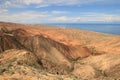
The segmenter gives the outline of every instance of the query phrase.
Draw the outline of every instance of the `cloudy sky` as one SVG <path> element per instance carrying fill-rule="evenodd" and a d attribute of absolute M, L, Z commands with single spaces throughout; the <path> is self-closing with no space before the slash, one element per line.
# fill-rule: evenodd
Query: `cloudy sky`
<path fill-rule="evenodd" d="M 12 22 L 23 23 L 120 23 L 120 0 L 0 0 L 0 21 Z"/>

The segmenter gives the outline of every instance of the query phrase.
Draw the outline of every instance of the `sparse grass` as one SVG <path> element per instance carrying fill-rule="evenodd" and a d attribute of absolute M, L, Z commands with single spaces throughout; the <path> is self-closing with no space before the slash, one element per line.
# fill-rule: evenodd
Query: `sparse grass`
<path fill-rule="evenodd" d="M 9 71 L 10 76 L 11 75 L 15 74 L 15 71 Z"/>
<path fill-rule="evenodd" d="M 98 51 L 96 51 L 96 47 L 94 46 L 92 46 L 89 48 L 92 53 L 92 55 L 96 55 L 94 54 Z"/>
<path fill-rule="evenodd" d="M 17 78 L 16 78 L 12 78 L 9 80 L 21 80 Z"/>
<path fill-rule="evenodd" d="M 16 60 L 16 58 L 12 58 L 14 59 L 9 60 L 6 62 L 1 64 L 0 67 L 0 74 L 2 74 L 11 67 L 12 67 L 12 63 Z M 14 74 L 14 71 L 8 73 L 13 74 Z"/>
<path fill-rule="evenodd" d="M 2 55 L 0 55 L 0 59 L 4 58 L 4 56 Z"/>
<path fill-rule="evenodd" d="M 57 77 L 56 80 L 65 80 L 61 77 Z"/>
<path fill-rule="evenodd" d="M 0 67 L 0 75 L 4 74 L 2 73 L 6 71 L 7 70 L 3 67 Z"/>
<path fill-rule="evenodd" d="M 11 64 L 17 60 L 17 58 L 14 58 L 9 60 L 5 63 Z"/>
<path fill-rule="evenodd" d="M 37 69 L 41 67 L 40 66 L 37 62 L 38 61 L 31 60 L 27 60 L 25 64 L 32 67 L 37 68 Z"/>
<path fill-rule="evenodd" d="M 80 80 L 76 77 L 74 77 L 73 80 Z"/>

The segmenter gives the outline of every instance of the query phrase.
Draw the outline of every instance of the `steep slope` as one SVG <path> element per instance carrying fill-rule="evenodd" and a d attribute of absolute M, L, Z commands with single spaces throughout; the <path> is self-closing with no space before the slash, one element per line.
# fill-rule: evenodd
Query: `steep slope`
<path fill-rule="evenodd" d="M 82 80 L 86 79 L 93 80 L 110 80 L 117 79 L 119 80 L 120 70 L 120 58 L 119 60 L 120 54 L 116 54 L 112 55 L 113 54 L 107 54 L 96 56 L 91 56 L 87 58 L 79 60 L 74 63 L 74 67 L 73 71 L 69 74 L 65 75 L 56 75 L 48 73 L 49 71 L 45 72 L 47 71 L 43 68 L 42 64 L 36 56 L 35 54 L 25 50 L 21 50 L 11 49 L 12 50 L 7 50 L 4 52 L 0 54 L 0 79 L 3 80 L 19 79 L 22 80 L 56 80 L 60 79 L 67 80 L 75 80 L 73 79 Z M 60 69 L 59 71 L 61 71 Z"/>
<path fill-rule="evenodd" d="M 21 30 L 17 31 L 19 30 L 15 30 L 13 31 L 12 32 L 12 33 L 19 42 L 30 50 L 36 53 L 40 52 L 41 48 L 43 48 L 46 52 L 48 49 L 48 52 L 50 48 L 53 47 L 55 48 L 65 56 L 70 59 L 75 59 L 83 57 L 86 57 L 90 55 L 90 52 L 88 48 L 84 46 L 78 45 L 80 46 L 71 46 L 73 45 L 69 46 L 64 44 L 51 39 L 47 37 L 44 37 L 44 35 L 40 35 L 30 36 L 26 35 L 26 34 L 25 30 L 23 33 L 23 29 L 21 32 Z"/>
<path fill-rule="evenodd" d="M 70 72 L 73 68 L 73 63 L 72 65 L 71 61 L 74 60 L 91 55 L 91 54 L 88 48 L 84 46 L 68 46 L 64 44 L 60 43 L 49 38 L 47 38 L 42 35 L 37 35 L 31 36 L 26 30 L 22 29 L 17 29 L 15 30 L 10 31 L 8 30 L 7 32 L 1 31 L 1 39 L 0 44 L 1 42 L 0 48 L 1 46 L 1 52 L 2 52 L 9 49 L 23 49 L 33 52 L 35 54 L 42 64 L 42 66 L 48 70 L 49 72 L 53 73 L 62 74 L 66 74 Z"/>
<path fill-rule="evenodd" d="M 84 77 L 89 78 L 87 77 L 91 78 L 95 78 L 99 80 L 103 79 L 104 80 L 108 80 L 117 79 L 119 80 L 120 78 L 120 57 L 119 59 L 120 55 L 120 54 L 106 54 L 102 55 L 96 56 L 91 56 L 87 58 L 80 60 L 77 61 L 74 66 L 75 69 L 73 70 L 73 74 L 80 78 L 86 78 Z"/>
<path fill-rule="evenodd" d="M 7 50 L 4 52 L 0 54 L 0 80 L 58 80 L 56 79 L 60 77 L 56 75 L 56 76 L 52 74 L 50 74 L 42 70 L 43 69 L 40 63 L 39 62 L 39 61 L 34 54 L 28 51 L 23 50 L 19 50 L 14 49 L 10 50 Z"/>
<path fill-rule="evenodd" d="M 23 50 L 19 50 L 13 49 L 12 50 L 8 50 L 0 54 L 0 79 L 3 80 L 9 79 L 9 80 L 13 78 L 19 79 L 21 78 L 23 79 L 28 77 L 28 79 L 30 79 L 29 77 L 30 75 L 34 75 L 35 76 L 33 73 L 33 69 L 34 71 L 35 69 L 37 74 L 39 70 L 40 72 L 41 67 L 38 60 L 37 59 L 34 54 L 28 51 Z M 26 77 L 21 77 L 25 75 L 26 75 Z"/>
<path fill-rule="evenodd" d="M 21 49 L 25 47 L 23 46 L 14 38 L 12 34 L 2 33 L 0 33 L 0 52 L 2 52 L 6 50 L 13 49 Z"/>
<path fill-rule="evenodd" d="M 86 47 L 92 48 L 93 52 L 94 52 L 94 50 L 96 55 L 96 52 L 102 54 L 100 53 L 116 54 L 116 53 L 119 54 L 120 52 L 120 36 L 118 35 L 114 35 L 101 33 L 89 31 L 76 29 L 64 28 L 51 26 L 41 25 L 35 25 L 25 24 L 21 24 L 11 23 L 1 22 L 0 25 L 0 27 L 4 27 L 4 26 L 8 28 L 10 30 L 21 28 L 26 30 L 31 35 L 39 35 L 41 34 L 45 36 L 50 38 L 51 39 L 64 44 L 67 45 L 71 46 L 72 44 L 72 46 L 81 45 L 88 46 Z"/>

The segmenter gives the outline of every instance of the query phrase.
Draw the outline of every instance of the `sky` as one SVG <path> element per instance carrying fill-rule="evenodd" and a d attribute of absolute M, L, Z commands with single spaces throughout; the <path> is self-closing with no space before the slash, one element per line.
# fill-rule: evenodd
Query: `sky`
<path fill-rule="evenodd" d="M 47 23 L 120 23 L 120 0 L 0 0 L 0 21 L 7 22 L 24 23 L 32 24 Z"/>

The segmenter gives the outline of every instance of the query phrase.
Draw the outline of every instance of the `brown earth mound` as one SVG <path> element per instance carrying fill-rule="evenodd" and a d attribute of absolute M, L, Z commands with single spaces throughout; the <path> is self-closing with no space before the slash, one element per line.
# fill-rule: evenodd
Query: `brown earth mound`
<path fill-rule="evenodd" d="M 0 44 L 0 52 L 2 52 L 6 50 L 13 49 L 24 49 L 32 52 L 36 54 L 37 58 L 39 59 L 42 64 L 42 66 L 50 71 L 50 72 L 60 74 L 66 74 L 72 70 L 73 68 L 73 63 L 72 65 L 71 61 L 74 60 L 91 55 L 91 54 L 88 48 L 84 46 L 70 46 L 60 43 L 49 38 L 46 38 L 42 35 L 35 35 L 33 36 L 29 35 L 29 34 L 26 30 L 22 29 L 18 29 L 10 31 L 5 28 L 7 32 L 4 31 L 2 27 L 1 29 L 1 33 L 0 38 L 1 39 Z"/>

